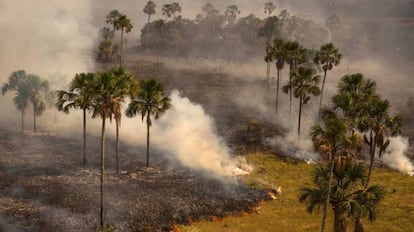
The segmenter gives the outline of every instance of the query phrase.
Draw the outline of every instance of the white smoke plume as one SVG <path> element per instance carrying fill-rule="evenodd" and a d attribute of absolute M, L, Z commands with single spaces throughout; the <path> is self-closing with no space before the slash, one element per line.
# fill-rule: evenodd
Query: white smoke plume
<path fill-rule="evenodd" d="M 381 161 L 389 167 L 412 176 L 414 175 L 414 166 L 412 162 L 410 160 L 405 154 L 409 146 L 408 138 L 399 136 L 395 137 L 390 138 L 390 142 L 389 146 L 381 158 Z"/>
<path fill-rule="evenodd" d="M 154 124 L 152 132 L 154 136 L 154 143 L 157 147 L 161 148 L 169 155 L 180 162 L 184 166 L 203 171 L 218 176 L 226 176 L 231 175 L 236 166 L 230 158 L 230 152 L 223 140 L 217 135 L 214 120 L 206 114 L 203 108 L 199 105 L 192 103 L 188 98 L 182 97 L 178 91 L 173 91 L 171 94 L 173 109 L 170 110 Z"/>

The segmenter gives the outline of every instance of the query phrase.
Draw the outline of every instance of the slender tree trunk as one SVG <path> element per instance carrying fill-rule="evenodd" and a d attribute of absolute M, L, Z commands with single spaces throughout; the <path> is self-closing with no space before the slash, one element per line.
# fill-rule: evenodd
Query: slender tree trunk
<path fill-rule="evenodd" d="M 325 230 L 325 226 L 326 222 L 327 212 L 330 200 L 331 188 L 333 176 L 334 164 L 334 153 L 332 153 L 331 156 L 332 156 L 330 162 L 330 169 L 328 183 L 328 188 L 327 192 L 326 201 L 323 208 L 323 215 L 321 228 L 321 232 L 324 232 Z"/>
<path fill-rule="evenodd" d="M 267 84 L 268 89 L 270 85 L 270 63 L 271 62 L 267 61 L 267 68 L 266 72 Z"/>
<path fill-rule="evenodd" d="M 367 180 L 365 184 L 365 187 L 369 187 L 368 186 L 370 179 L 374 162 L 375 155 L 376 149 L 376 137 L 373 137 L 371 134 L 370 137 L 370 161 L 368 173 Z"/>
<path fill-rule="evenodd" d="M 298 124 L 298 140 L 300 137 L 301 121 L 302 106 L 303 104 L 303 98 L 304 97 L 300 96 L 299 105 L 299 109 Z"/>
<path fill-rule="evenodd" d="M 37 106 L 34 102 L 33 105 L 33 130 L 35 134 L 36 132 L 36 110 Z"/>
<path fill-rule="evenodd" d="M 21 128 L 23 134 L 24 128 L 24 116 L 25 112 L 23 109 L 21 112 Z"/>
<path fill-rule="evenodd" d="M 363 224 L 360 218 L 361 217 L 355 217 L 355 221 L 354 232 L 363 232 L 365 231 L 364 228 Z"/>
<path fill-rule="evenodd" d="M 148 112 L 147 117 L 147 152 L 146 150 L 147 154 L 147 159 L 146 166 L 148 169 L 149 165 L 149 156 L 150 140 L 150 115 Z"/>
<path fill-rule="evenodd" d="M 327 71 L 325 69 L 324 74 L 324 76 L 322 84 L 320 99 L 319 110 L 319 116 L 320 118 L 320 113 L 323 99 L 323 95 L 325 83 Z"/>
<path fill-rule="evenodd" d="M 85 168 L 86 164 L 86 109 L 83 109 L 83 165 Z"/>
<path fill-rule="evenodd" d="M 147 23 L 150 23 L 150 14 L 148 14 L 148 19 Z"/>
<path fill-rule="evenodd" d="M 334 232 L 346 232 L 347 228 L 347 224 L 345 216 L 343 210 L 339 207 L 341 206 L 336 205 L 334 208 Z"/>
<path fill-rule="evenodd" d="M 116 121 L 116 172 L 118 175 L 119 171 L 119 124 L 118 120 L 114 120 Z"/>
<path fill-rule="evenodd" d="M 120 53 L 120 57 L 119 62 L 120 62 L 119 66 L 122 67 L 123 50 L 123 40 L 124 34 L 124 30 L 122 27 L 121 34 L 121 40 Z"/>
<path fill-rule="evenodd" d="M 278 99 L 279 93 L 280 77 L 280 69 L 277 69 L 277 84 L 276 89 L 277 87 L 276 92 L 276 113 L 278 113 Z"/>
<path fill-rule="evenodd" d="M 291 118 L 292 104 L 292 87 L 290 84 L 289 88 L 289 93 L 290 95 L 289 100 L 290 98 L 289 105 L 289 118 Z M 289 83 L 291 83 L 292 79 L 293 69 L 293 64 L 290 64 L 289 69 Z"/>
<path fill-rule="evenodd" d="M 104 160 L 105 152 L 105 122 L 106 118 L 104 116 L 102 119 L 102 125 L 101 144 L 101 166 L 100 193 L 100 222 L 101 230 L 103 230 L 104 226 L 104 182 L 104 164 L 105 158 Z"/>

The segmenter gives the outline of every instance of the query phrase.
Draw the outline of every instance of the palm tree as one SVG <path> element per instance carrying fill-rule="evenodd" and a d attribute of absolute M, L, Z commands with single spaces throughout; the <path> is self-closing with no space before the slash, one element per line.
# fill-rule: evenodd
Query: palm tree
<path fill-rule="evenodd" d="M 28 105 L 28 104 L 30 97 L 30 92 L 26 85 L 22 84 L 27 81 L 28 78 L 26 73 L 24 70 L 20 70 L 12 73 L 10 75 L 7 83 L 5 83 L 2 87 L 2 95 L 4 96 L 6 92 L 11 91 L 15 91 L 16 93 L 15 97 L 13 99 L 17 109 L 21 112 L 21 127 L 22 133 L 24 130 L 24 121 L 25 111 Z"/>
<path fill-rule="evenodd" d="M 334 48 L 336 47 L 331 43 L 328 43 L 321 46 L 320 50 L 316 52 L 316 54 L 314 58 L 314 63 L 322 66 L 322 70 L 324 71 L 324 75 L 322 84 L 320 101 L 319 108 L 320 111 L 322 103 L 323 98 L 323 94 L 326 78 L 327 73 L 328 71 L 333 69 L 333 67 L 339 65 L 340 61 L 342 57 L 342 54 L 340 54 L 338 48 Z"/>
<path fill-rule="evenodd" d="M 310 95 L 316 96 L 320 94 L 320 90 L 318 86 L 320 79 L 320 75 L 315 75 L 316 71 L 312 69 L 304 67 L 299 67 L 296 72 L 294 70 L 292 80 L 288 84 L 283 87 L 283 90 L 287 93 L 292 90 L 295 98 L 299 98 L 299 104 L 298 127 L 298 139 L 300 136 L 301 120 L 302 108 L 304 104 L 307 104 L 310 99 Z"/>
<path fill-rule="evenodd" d="M 175 20 L 176 16 L 176 13 L 181 13 L 182 9 L 179 3 L 177 2 L 175 2 L 171 4 L 171 12 Z"/>
<path fill-rule="evenodd" d="M 31 74 L 30 75 L 29 73 L 27 82 L 24 82 L 24 84 L 27 84 L 27 88 L 28 88 L 30 93 L 30 97 L 29 99 L 33 106 L 33 129 L 34 133 L 36 133 L 37 127 L 36 122 L 36 118 L 37 116 L 41 116 L 44 111 L 46 107 L 44 99 L 44 95 L 46 95 L 48 91 L 49 87 L 49 84 L 47 80 L 42 80 L 39 76 Z"/>
<path fill-rule="evenodd" d="M 276 8 L 276 5 L 272 2 L 268 1 L 270 2 L 266 2 L 264 6 L 264 12 L 266 15 L 267 13 L 269 17 Z"/>
<path fill-rule="evenodd" d="M 380 158 L 385 150 L 388 146 L 390 142 L 388 137 L 399 135 L 402 121 L 401 115 L 396 115 L 392 117 L 389 112 L 391 107 L 389 101 L 385 99 L 385 100 L 378 97 L 373 99 L 368 106 L 368 112 L 367 116 L 362 121 L 359 128 L 360 128 L 362 132 L 368 132 L 364 136 L 364 142 L 369 145 L 369 150 L 370 160 L 367 184 L 368 185 L 370 178 L 374 161 L 375 156 L 377 153 Z M 378 147 L 378 152 L 376 150 Z"/>
<path fill-rule="evenodd" d="M 173 14 L 173 5 L 171 4 L 165 4 L 164 6 L 163 4 L 162 11 L 162 16 L 163 14 L 166 18 L 165 19 L 167 22 L 167 19 L 171 17 Z"/>
<path fill-rule="evenodd" d="M 120 128 L 122 114 L 121 109 L 121 104 L 124 103 L 126 96 L 130 96 L 132 100 L 138 93 L 139 89 L 137 79 L 124 69 L 125 68 L 120 67 L 120 68 L 111 70 L 116 81 L 114 88 L 113 95 L 115 97 L 116 101 L 113 106 L 114 117 L 116 125 L 116 173 L 119 173 L 119 126 Z"/>
<path fill-rule="evenodd" d="M 121 37 L 120 56 L 120 67 L 122 66 L 123 50 L 123 46 L 124 38 L 123 40 L 124 35 L 124 31 L 125 33 L 129 33 L 132 30 L 133 26 L 133 25 L 130 20 L 126 15 L 122 14 L 120 14 L 116 20 L 114 25 L 115 25 L 116 30 L 121 30 Z"/>
<path fill-rule="evenodd" d="M 271 49 L 272 47 L 270 43 L 278 25 L 278 19 L 277 15 L 272 17 L 268 17 L 266 20 L 264 25 L 260 28 L 259 32 L 259 36 L 264 36 L 266 39 L 266 52 L 265 61 L 267 64 L 267 76 L 268 84 L 270 84 L 270 63 L 272 62 Z"/>
<path fill-rule="evenodd" d="M 8 82 L 3 85 L 2 90 L 3 95 L 9 91 L 15 91 L 16 93 L 14 100 L 17 109 L 21 111 L 21 124 L 22 132 L 24 129 L 24 119 L 25 111 L 30 101 L 33 106 L 33 126 L 34 134 L 36 131 L 36 117 L 41 115 L 45 109 L 44 95 L 46 95 L 48 88 L 48 82 L 35 75 L 31 74 L 26 74 L 25 70 L 20 70 L 12 73 L 9 77 Z"/>
<path fill-rule="evenodd" d="M 306 187 L 301 189 L 301 194 L 298 201 L 307 204 L 307 212 L 312 213 L 315 208 L 319 208 L 324 205 L 326 201 L 331 205 L 334 215 L 334 232 L 346 232 L 348 223 L 348 218 L 355 219 L 355 224 L 354 231 L 363 231 L 363 225 L 360 219 L 367 216 L 371 222 L 376 219 L 376 210 L 378 205 L 384 197 L 385 191 L 383 187 L 376 185 L 365 187 L 367 176 L 366 168 L 360 163 L 355 164 L 347 160 L 341 160 L 345 162 L 338 162 L 334 165 L 332 189 L 332 194 L 326 197 L 330 187 L 329 181 L 331 173 L 329 165 L 321 165 L 316 168 L 313 174 L 313 181 L 316 186 L 312 188 Z"/>
<path fill-rule="evenodd" d="M 81 109 L 83 112 L 83 165 L 86 166 L 86 112 L 92 110 L 93 97 L 91 89 L 94 79 L 94 73 L 80 73 L 75 75 L 69 86 L 69 91 L 60 90 L 56 91 L 57 100 L 56 105 L 57 109 L 67 114 L 72 110 L 77 109 Z"/>
<path fill-rule="evenodd" d="M 110 11 L 106 17 L 106 23 L 111 24 L 113 27 L 113 32 L 115 32 L 116 28 L 116 22 L 118 19 L 121 13 L 117 10 L 116 9 L 111 11 Z"/>
<path fill-rule="evenodd" d="M 117 83 L 118 79 L 114 78 L 113 71 L 105 71 L 96 74 L 90 90 L 93 95 L 93 118 L 99 117 L 102 119 L 101 136 L 101 167 L 100 190 L 100 228 L 104 228 L 104 206 L 103 202 L 104 196 L 104 181 L 105 159 L 105 141 L 106 119 L 110 119 L 110 122 L 116 113 L 116 109 L 120 104 L 121 98 L 115 94 L 117 89 Z"/>
<path fill-rule="evenodd" d="M 337 155 L 348 157 L 352 157 L 362 146 L 362 140 L 357 133 L 348 134 L 348 128 L 347 121 L 337 116 L 335 112 L 329 109 L 323 109 L 321 114 L 323 125 L 318 124 L 312 127 L 311 132 L 312 140 L 315 148 L 323 157 L 327 157 L 330 164 L 329 179 L 328 177 L 327 189 L 324 193 L 326 196 L 326 200 L 323 209 L 323 215 L 322 219 L 321 232 L 323 232 L 325 227 L 328 206 L 331 193 L 332 181 L 334 173 L 334 165 Z"/>
<path fill-rule="evenodd" d="M 275 39 L 273 42 L 273 46 L 271 47 L 270 52 L 271 57 L 275 59 L 276 60 L 275 64 L 277 71 L 277 77 L 276 96 L 276 112 L 278 112 L 278 101 L 280 81 L 280 74 L 282 69 L 283 69 L 286 59 L 286 55 L 285 42 L 281 39 Z"/>
<path fill-rule="evenodd" d="M 237 5 L 231 4 L 233 5 L 228 6 L 225 12 L 225 16 L 229 23 L 232 24 L 236 21 L 238 13 L 239 14 L 240 14 L 240 10 L 238 9 Z"/>
<path fill-rule="evenodd" d="M 147 23 L 151 22 L 150 21 L 150 17 L 156 13 L 155 6 L 156 8 L 156 4 L 152 1 L 148 1 L 146 5 L 143 10 L 144 13 L 148 15 L 148 19 Z"/>
<path fill-rule="evenodd" d="M 306 49 L 302 47 L 299 43 L 290 41 L 288 41 L 284 43 L 286 54 L 286 61 L 289 65 L 289 82 L 291 82 L 294 70 L 296 70 L 297 66 L 300 64 L 305 62 L 307 58 L 306 55 Z M 289 107 L 289 111 L 291 114 L 292 103 L 292 99 L 293 93 L 290 88 L 289 94 L 290 92 L 290 98 L 289 96 L 290 102 Z"/>
<path fill-rule="evenodd" d="M 163 115 L 171 106 L 171 99 L 164 95 L 164 89 L 161 83 L 153 79 L 148 80 L 141 80 L 139 86 L 140 86 L 140 90 L 137 97 L 130 103 L 126 111 L 126 115 L 129 117 L 133 117 L 140 113 L 143 121 L 146 117 L 147 131 L 147 151 L 146 149 L 147 158 L 146 167 L 149 168 L 149 158 L 150 136 L 150 126 L 152 125 L 151 114 L 156 119 Z"/>

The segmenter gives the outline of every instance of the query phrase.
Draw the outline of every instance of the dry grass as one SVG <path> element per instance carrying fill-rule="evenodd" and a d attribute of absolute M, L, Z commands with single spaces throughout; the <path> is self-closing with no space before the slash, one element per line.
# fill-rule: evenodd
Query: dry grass
<path fill-rule="evenodd" d="M 245 179 L 246 184 L 252 187 L 274 187 L 281 186 L 282 193 L 278 195 L 276 200 L 266 203 L 259 207 L 258 212 L 242 217 L 230 217 L 218 222 L 201 221 L 188 227 L 182 226 L 181 228 L 183 232 L 243 231 L 287 231 L 291 232 L 296 231 L 318 231 L 320 226 L 322 214 L 315 212 L 312 214 L 308 214 L 305 209 L 305 205 L 298 202 L 299 188 L 312 184 L 311 176 L 311 172 L 314 166 L 292 160 L 281 159 L 271 154 L 254 153 L 247 156 L 248 161 L 255 166 L 255 171 Z M 410 177 L 393 171 L 382 169 L 378 169 L 374 171 L 372 183 L 379 184 L 385 187 L 387 192 L 386 198 L 381 204 L 377 221 L 370 223 L 365 218 L 363 221 L 366 227 L 366 231 L 385 231 L 402 232 L 414 230 L 414 198 L 412 197 L 414 193 L 414 177 Z M 331 231 L 332 218 L 328 218 L 328 224 L 327 231 Z"/>

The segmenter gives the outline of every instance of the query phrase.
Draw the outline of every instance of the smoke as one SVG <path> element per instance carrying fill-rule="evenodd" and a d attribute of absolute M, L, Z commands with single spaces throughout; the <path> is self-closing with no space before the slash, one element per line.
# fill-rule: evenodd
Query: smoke
<path fill-rule="evenodd" d="M 189 99 L 182 97 L 178 91 L 173 91 L 171 94 L 173 109 L 169 111 L 155 123 L 153 128 L 154 142 L 156 146 L 162 149 L 169 155 L 180 162 L 184 166 L 218 176 L 225 176 L 232 175 L 233 170 L 236 166 L 230 158 L 230 151 L 222 139 L 218 137 L 213 119 L 205 113 L 204 109 L 199 105 L 192 103 Z"/>
<path fill-rule="evenodd" d="M 390 138 L 390 142 L 389 146 L 381 158 L 381 161 L 391 168 L 407 174 L 413 177 L 414 173 L 414 166 L 412 162 L 410 160 L 405 154 L 409 146 L 408 138 L 399 136 L 395 137 Z"/>

